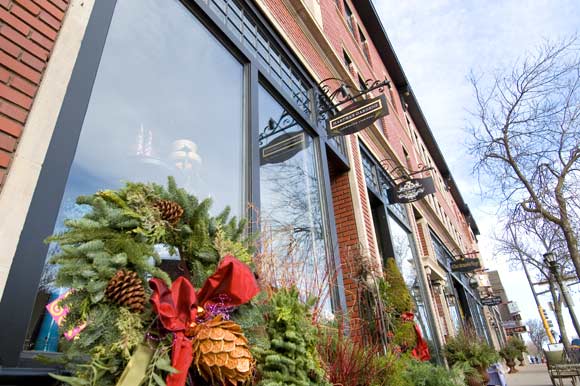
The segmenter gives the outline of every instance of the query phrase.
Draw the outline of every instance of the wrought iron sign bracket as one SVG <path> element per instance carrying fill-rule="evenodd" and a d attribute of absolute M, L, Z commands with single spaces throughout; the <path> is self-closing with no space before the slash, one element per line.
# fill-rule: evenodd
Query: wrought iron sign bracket
<path fill-rule="evenodd" d="M 388 174 L 392 177 L 394 182 L 401 180 L 405 181 L 412 179 L 413 176 L 424 173 L 429 171 L 434 170 L 434 168 L 423 164 L 418 164 L 419 169 L 410 171 L 402 165 L 398 165 L 388 170 Z M 394 162 L 392 159 L 387 158 L 378 162 L 382 166 L 390 167 L 389 163 Z"/>
<path fill-rule="evenodd" d="M 477 254 L 480 252 L 478 251 L 471 251 L 471 252 L 456 254 L 458 255 L 453 255 L 450 257 L 454 258 L 459 257 L 463 257 Z"/>
<path fill-rule="evenodd" d="M 297 123 L 294 119 L 288 112 L 284 111 L 277 121 L 271 118 L 269 119 L 268 124 L 263 130 L 259 137 L 259 144 L 263 145 L 266 139 L 279 133 L 287 130 L 297 125 Z"/>
<path fill-rule="evenodd" d="M 353 102 L 358 98 L 376 89 L 382 92 L 385 86 L 391 88 L 389 79 L 379 80 L 368 79 L 364 81 L 363 90 L 360 90 L 355 87 L 349 85 L 348 83 L 341 79 L 333 77 L 329 77 L 319 82 L 318 86 L 322 93 L 321 97 L 326 99 L 326 102 L 330 102 L 331 106 L 320 111 L 319 114 L 322 115 L 331 111 L 335 110 L 342 105 L 349 102 Z M 329 83 L 339 82 L 339 85 L 333 89 Z M 328 104 L 324 102 L 323 106 L 327 106 Z"/>

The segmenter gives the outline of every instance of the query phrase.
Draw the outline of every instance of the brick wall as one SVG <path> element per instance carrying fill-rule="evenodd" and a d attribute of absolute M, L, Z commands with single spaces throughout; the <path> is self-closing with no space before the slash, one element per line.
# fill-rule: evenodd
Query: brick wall
<path fill-rule="evenodd" d="M 37 91 L 68 6 L 68 0 L 0 0 L 0 191 L 3 185 Z"/>
<path fill-rule="evenodd" d="M 433 298 L 435 302 L 435 306 L 437 310 L 437 313 L 443 329 L 441 332 L 445 339 L 449 336 L 450 336 L 449 326 L 447 325 L 446 320 L 443 303 L 442 297 L 440 294 L 434 293 L 432 289 L 430 289 L 432 298 Z"/>
<path fill-rule="evenodd" d="M 329 164 L 331 189 L 336 228 L 343 275 L 343 281 L 346 301 L 351 321 L 351 328 L 353 332 L 353 336 L 359 337 L 361 332 L 361 326 L 359 322 L 358 286 L 355 276 L 356 259 L 359 248 L 359 241 L 356 226 L 353 203 L 348 173 L 336 171 L 332 164 Z"/>

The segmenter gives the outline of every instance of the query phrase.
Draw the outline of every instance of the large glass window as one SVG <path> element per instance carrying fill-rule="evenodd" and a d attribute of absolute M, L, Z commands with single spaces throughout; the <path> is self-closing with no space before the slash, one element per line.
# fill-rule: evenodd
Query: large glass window
<path fill-rule="evenodd" d="M 315 147 L 313 139 L 281 104 L 262 86 L 259 92 L 260 159 L 260 183 L 261 205 L 260 218 L 265 245 L 265 253 L 272 257 L 270 279 L 284 285 L 295 284 L 305 296 L 312 295 L 320 299 L 320 309 L 326 316 L 330 316 L 331 311 L 329 295 L 329 277 L 324 232 L 324 225 Z"/>
<path fill-rule="evenodd" d="M 234 214 L 242 214 L 243 189 L 244 68 L 179 1 L 133 0 L 118 0 L 103 53 L 55 227 L 55 232 L 62 231 L 63 218 L 80 217 L 85 209 L 75 204 L 75 197 L 103 189 L 118 188 L 126 181 L 154 182 L 165 184 L 168 176 L 174 176 L 179 185 L 201 198 L 212 197 L 216 210 L 230 205 Z M 65 289 L 54 288 L 52 282 L 56 267 L 47 266 L 37 298 L 24 350 L 57 351 L 57 329 L 44 307 L 49 300 L 57 298 Z M 49 256 L 57 250 L 51 246 Z"/>
<path fill-rule="evenodd" d="M 413 251 L 411 234 L 405 229 L 389 214 L 388 221 L 394 255 L 395 259 L 407 286 L 416 304 L 416 315 L 417 321 L 423 333 L 427 339 L 432 340 L 432 333 L 429 324 L 429 320 L 427 308 L 424 298 L 422 286 L 420 281 L 421 279 L 417 271 L 415 255 Z"/>

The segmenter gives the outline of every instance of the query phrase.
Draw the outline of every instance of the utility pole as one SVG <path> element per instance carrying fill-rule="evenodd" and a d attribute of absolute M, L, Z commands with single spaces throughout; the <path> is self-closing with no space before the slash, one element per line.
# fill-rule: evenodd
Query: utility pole
<path fill-rule="evenodd" d="M 548 338 L 551 344 L 556 343 L 554 338 L 552 334 L 547 320 L 543 311 L 543 309 L 538 299 L 538 296 L 532 281 L 526 263 L 519 253 L 518 255 L 524 269 L 525 274 L 535 302 L 541 319 Z"/>

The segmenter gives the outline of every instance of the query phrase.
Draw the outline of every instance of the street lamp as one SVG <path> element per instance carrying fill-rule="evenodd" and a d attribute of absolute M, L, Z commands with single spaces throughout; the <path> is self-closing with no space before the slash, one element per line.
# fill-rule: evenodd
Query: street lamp
<path fill-rule="evenodd" d="M 549 251 L 543 255 L 545 263 L 547 264 L 550 269 L 552 273 L 556 274 L 557 270 L 557 267 L 556 258 L 553 252 Z"/>
<path fill-rule="evenodd" d="M 478 288 L 479 286 L 479 284 L 476 278 L 475 277 L 471 277 L 469 280 L 469 284 L 470 288 L 474 290 Z"/>

